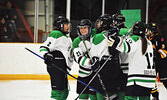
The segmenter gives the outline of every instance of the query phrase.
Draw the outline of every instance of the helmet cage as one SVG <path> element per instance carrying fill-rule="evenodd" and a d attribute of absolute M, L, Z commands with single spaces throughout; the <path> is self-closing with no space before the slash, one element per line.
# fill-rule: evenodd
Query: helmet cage
<path fill-rule="evenodd" d="M 95 27 L 98 33 L 102 32 L 102 31 L 110 29 L 112 26 L 113 20 L 112 22 L 112 17 L 110 15 L 106 14 L 105 14 L 103 15 L 102 15 L 97 19 L 95 23 Z M 98 23 L 101 22 L 100 25 L 100 27 L 98 27 Z"/>
<path fill-rule="evenodd" d="M 77 30 L 78 32 L 77 33 L 80 37 L 83 41 L 84 40 L 88 39 L 91 35 L 92 29 L 90 26 L 86 25 L 84 26 L 77 26 Z M 80 29 L 82 27 L 88 27 L 88 33 L 84 35 L 81 34 Z"/>
<path fill-rule="evenodd" d="M 158 34 L 157 26 L 156 23 L 149 23 L 148 25 L 147 23 L 147 28 L 151 33 L 151 34 L 155 35 L 154 36 Z"/>
<path fill-rule="evenodd" d="M 82 40 L 86 40 L 87 39 L 91 36 L 92 28 L 92 24 L 90 20 L 88 19 L 83 19 L 83 21 L 82 19 L 80 23 L 77 27 L 77 33 L 80 37 Z M 88 27 L 88 33 L 84 35 L 81 34 L 80 29 L 82 27 Z"/>
<path fill-rule="evenodd" d="M 62 31 L 62 32 L 67 34 L 70 33 L 72 28 L 71 29 L 71 24 L 69 20 L 66 18 L 62 16 L 58 16 L 55 20 L 53 24 L 53 25 L 56 30 L 58 30 Z M 64 24 L 69 24 L 70 26 L 70 27 L 66 32 L 64 29 Z"/>
<path fill-rule="evenodd" d="M 126 28 L 125 23 L 125 17 L 121 14 L 115 14 L 112 16 L 113 20 L 113 24 L 114 24 L 119 27 L 122 28 Z"/>

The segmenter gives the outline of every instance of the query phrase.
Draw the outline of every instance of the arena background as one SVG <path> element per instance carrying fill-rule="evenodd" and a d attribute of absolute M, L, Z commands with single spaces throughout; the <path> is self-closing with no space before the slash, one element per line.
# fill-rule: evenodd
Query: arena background
<path fill-rule="evenodd" d="M 46 71 L 46 67 L 42 60 L 34 55 L 25 50 L 25 46 L 39 54 L 39 47 L 42 42 L 46 40 L 47 37 L 52 30 L 53 26 L 52 25 L 55 17 L 59 15 L 63 15 L 70 19 L 72 26 L 71 38 L 74 39 L 77 35 L 76 31 L 76 27 L 80 20 L 87 18 L 91 20 L 94 23 L 98 17 L 102 14 L 110 14 L 121 13 L 125 15 L 126 19 L 126 24 L 128 28 L 132 25 L 134 21 L 141 21 L 147 23 L 152 22 L 156 22 L 158 26 L 158 30 L 160 34 L 167 38 L 167 0 L 10 0 L 12 2 L 12 6 L 16 11 L 17 19 L 15 20 L 17 33 L 15 39 L 11 42 L 5 41 L 7 42 L 0 42 L 0 79 L 4 80 L 5 79 L 19 79 L 47 80 L 49 79 L 48 75 Z M 6 3 L 8 0 L 0 0 L 0 14 L 6 7 Z M 77 68 L 78 70 L 77 64 L 74 64 L 71 74 L 77 75 Z"/>

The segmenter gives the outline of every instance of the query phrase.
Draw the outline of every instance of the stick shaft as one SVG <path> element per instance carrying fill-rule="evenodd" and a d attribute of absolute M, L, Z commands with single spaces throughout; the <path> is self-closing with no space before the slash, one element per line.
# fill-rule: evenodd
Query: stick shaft
<path fill-rule="evenodd" d="M 86 89 L 91 83 L 98 74 L 102 69 L 108 61 L 112 55 L 111 54 L 108 58 L 103 64 L 97 71 L 90 81 L 89 82 L 78 96 L 75 100 L 77 100 L 79 97 Z"/>
<path fill-rule="evenodd" d="M 87 85 L 86 83 L 82 81 L 77 79 L 76 77 L 65 71 L 59 67 L 55 65 L 53 66 L 58 69 L 68 75 L 77 80 L 77 81 L 90 88 L 94 90 L 96 92 L 101 94 L 99 91 L 88 85 L 88 86 Z M 44 60 L 45 60 L 45 59 L 36 53 L 31 50 L 27 48 L 24 48 L 27 50 L 40 58 Z"/>

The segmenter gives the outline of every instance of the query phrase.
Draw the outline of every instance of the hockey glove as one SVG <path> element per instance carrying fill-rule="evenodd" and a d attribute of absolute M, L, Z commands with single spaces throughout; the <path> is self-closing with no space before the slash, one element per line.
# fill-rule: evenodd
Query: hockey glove
<path fill-rule="evenodd" d="M 109 29 L 108 34 L 108 38 L 107 45 L 111 47 L 115 44 L 116 45 L 118 44 L 120 40 L 118 36 L 119 32 L 119 29 L 116 27 L 111 28 L 113 29 Z M 115 43 L 115 42 L 116 42 L 117 43 Z"/>
<path fill-rule="evenodd" d="M 48 53 L 47 52 L 44 56 L 45 61 L 43 62 L 48 65 L 52 65 L 54 59 L 52 54 Z"/>
<path fill-rule="evenodd" d="M 167 55 L 167 51 L 163 49 L 159 49 L 158 52 L 160 53 L 161 57 L 161 58 L 165 58 Z"/>
<path fill-rule="evenodd" d="M 100 65 L 99 58 L 97 57 L 92 57 L 91 63 L 91 67 L 94 72 L 96 72 Z"/>
<path fill-rule="evenodd" d="M 118 36 L 119 34 L 119 29 L 118 28 L 114 26 L 113 28 L 112 26 L 112 28 L 108 30 L 108 36 Z"/>
<path fill-rule="evenodd" d="M 155 89 L 152 89 L 151 93 L 153 98 L 152 100 L 159 100 L 159 91 L 158 93 L 157 88 L 153 88 Z"/>

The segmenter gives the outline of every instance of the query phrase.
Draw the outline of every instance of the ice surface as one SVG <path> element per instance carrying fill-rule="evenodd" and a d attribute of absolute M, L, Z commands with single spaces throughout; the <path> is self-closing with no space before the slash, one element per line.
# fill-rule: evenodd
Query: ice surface
<path fill-rule="evenodd" d="M 51 88 L 50 85 L 50 81 L 48 80 L 12 80 L 2 81 L 1 79 L 0 84 L 0 100 L 51 100 L 50 97 Z M 78 95 L 76 93 L 76 81 L 72 80 L 73 81 L 69 81 L 70 85 L 70 90 L 69 95 L 67 100 L 74 100 Z M 167 100 L 167 91 L 161 83 L 159 86 L 160 96 L 160 100 Z"/>

